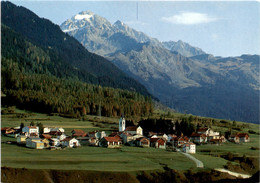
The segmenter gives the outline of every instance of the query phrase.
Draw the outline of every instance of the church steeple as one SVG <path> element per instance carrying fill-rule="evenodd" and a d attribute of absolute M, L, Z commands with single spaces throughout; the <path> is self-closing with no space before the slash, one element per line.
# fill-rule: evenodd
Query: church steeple
<path fill-rule="evenodd" d="M 122 115 L 119 121 L 119 132 L 121 132 L 125 130 L 125 119 Z"/>

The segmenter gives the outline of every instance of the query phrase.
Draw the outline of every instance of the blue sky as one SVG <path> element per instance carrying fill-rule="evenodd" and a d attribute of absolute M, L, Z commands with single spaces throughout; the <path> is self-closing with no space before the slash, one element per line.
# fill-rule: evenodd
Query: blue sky
<path fill-rule="evenodd" d="M 46 18 L 59 25 L 79 12 L 89 10 L 99 15 L 104 17 L 113 23 L 117 20 L 121 20 L 130 26 L 162 41 L 167 41 L 171 40 L 176 41 L 181 40 L 187 42 L 192 45 L 200 48 L 207 52 L 216 56 L 238 56 L 242 54 L 260 54 L 260 2 L 245 1 L 243 2 L 237 1 L 232 1 L 228 2 L 222 1 L 214 2 L 198 1 L 144 1 L 138 2 L 138 9 L 136 1 L 46 1 L 12 1 L 14 4 L 23 6 L 35 12 L 38 16 Z"/>

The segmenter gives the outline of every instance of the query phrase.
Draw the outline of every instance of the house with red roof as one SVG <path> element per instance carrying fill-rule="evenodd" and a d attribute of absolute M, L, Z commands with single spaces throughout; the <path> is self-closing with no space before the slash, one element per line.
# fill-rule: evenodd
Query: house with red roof
<path fill-rule="evenodd" d="M 66 137 L 66 138 L 60 141 L 60 143 L 64 146 L 73 148 L 71 147 L 79 147 L 80 145 L 79 141 L 75 138 L 73 137 Z"/>
<path fill-rule="evenodd" d="M 117 137 L 103 137 L 99 142 L 99 146 L 103 147 L 112 148 L 121 148 L 122 144 L 122 139 Z"/>
<path fill-rule="evenodd" d="M 73 129 L 71 132 L 72 135 L 70 136 L 75 137 L 83 137 L 87 136 L 87 133 L 80 129 Z"/>
<path fill-rule="evenodd" d="M 238 134 L 234 134 L 229 137 L 229 141 L 237 143 L 242 143 L 251 141 L 250 140 L 249 135 L 246 133 L 236 133 Z"/>
<path fill-rule="evenodd" d="M 141 138 L 137 138 L 135 141 L 136 146 L 141 147 L 150 147 L 150 140 L 148 138 L 144 137 L 139 137 Z"/>
<path fill-rule="evenodd" d="M 190 139 L 192 142 L 200 144 L 201 143 L 206 143 L 207 141 L 207 136 L 203 133 L 201 134 L 193 132 L 190 137 Z"/>
<path fill-rule="evenodd" d="M 237 136 L 239 137 L 239 141 L 242 143 L 245 142 L 249 142 L 250 140 L 250 138 L 248 134 L 246 133 L 238 133 Z"/>
<path fill-rule="evenodd" d="M 150 146 L 152 147 L 166 149 L 166 140 L 162 138 L 150 138 Z"/>

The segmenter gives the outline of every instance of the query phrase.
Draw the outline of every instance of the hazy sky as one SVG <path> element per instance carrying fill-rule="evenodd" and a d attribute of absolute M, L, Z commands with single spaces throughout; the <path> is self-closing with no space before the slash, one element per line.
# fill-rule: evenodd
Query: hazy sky
<path fill-rule="evenodd" d="M 76 14 L 82 11 L 89 10 L 99 15 L 104 17 L 113 23 L 118 19 L 135 29 L 143 32 L 162 41 L 174 40 L 173 41 L 181 40 L 195 46 L 199 47 L 208 53 L 218 56 L 238 56 L 242 54 L 260 54 L 260 3 L 247 1 L 243 2 L 233 1 L 228 2 L 184 1 L 142 1 L 137 3 L 136 1 L 50 1 L 12 1 L 14 4 L 23 6 L 29 9 L 41 17 L 46 18 L 59 25 Z"/>

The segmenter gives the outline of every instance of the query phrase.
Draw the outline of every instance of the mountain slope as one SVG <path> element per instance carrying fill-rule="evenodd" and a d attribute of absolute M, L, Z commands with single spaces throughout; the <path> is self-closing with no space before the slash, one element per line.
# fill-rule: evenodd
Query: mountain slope
<path fill-rule="evenodd" d="M 32 12 L 27 9 L 23 7 L 19 7 L 9 2 L 1 2 L 1 17 L 2 23 L 11 28 L 18 33 L 19 33 L 26 37 L 29 41 L 42 49 L 50 55 L 50 60 L 58 60 L 61 64 L 70 65 L 84 74 L 94 76 L 88 80 L 96 84 L 100 84 L 104 86 L 108 86 L 125 89 L 137 91 L 145 95 L 150 95 L 147 91 L 144 86 L 143 86 L 133 79 L 128 77 L 124 73 L 111 63 L 104 58 L 95 54 L 89 52 L 75 39 L 67 34 L 63 33 L 58 26 L 54 24 L 48 20 L 40 18 Z"/>
<path fill-rule="evenodd" d="M 164 42 L 162 42 L 162 45 L 167 49 L 174 52 L 174 51 L 179 53 L 184 56 L 189 57 L 199 55 L 206 54 L 202 49 L 195 47 L 192 46 L 187 43 L 184 42 L 180 40 L 176 42 L 172 41 Z"/>
<path fill-rule="evenodd" d="M 238 57 L 223 58 L 215 57 L 204 52 L 201 49 L 195 48 L 180 41 L 177 42 L 186 53 L 179 51 L 166 49 L 163 44 L 144 34 L 135 34 L 131 28 L 121 22 L 116 22 L 116 26 L 111 24 L 106 19 L 102 18 L 75 20 L 72 18 L 63 23 L 60 28 L 67 31 L 71 24 L 75 26 L 68 33 L 74 36 L 84 45 L 92 51 L 107 57 L 112 62 L 124 71 L 147 87 L 152 94 L 160 99 L 163 103 L 180 111 L 200 115 L 253 122 L 259 122 L 259 97 L 258 90 L 260 85 L 259 76 L 259 62 L 254 60 L 259 60 L 259 55 L 250 55 Z M 87 16 L 88 13 L 81 13 L 74 16 L 83 15 Z M 184 56 L 186 54 L 193 56 L 188 58 Z M 140 40 L 140 35 L 146 39 Z M 106 26 L 101 28 L 104 21 Z M 120 27 L 120 33 L 116 30 Z M 92 16 L 99 17 L 97 14 Z M 98 22 L 99 19 L 103 20 Z M 111 50 L 106 48 L 112 48 Z"/>

